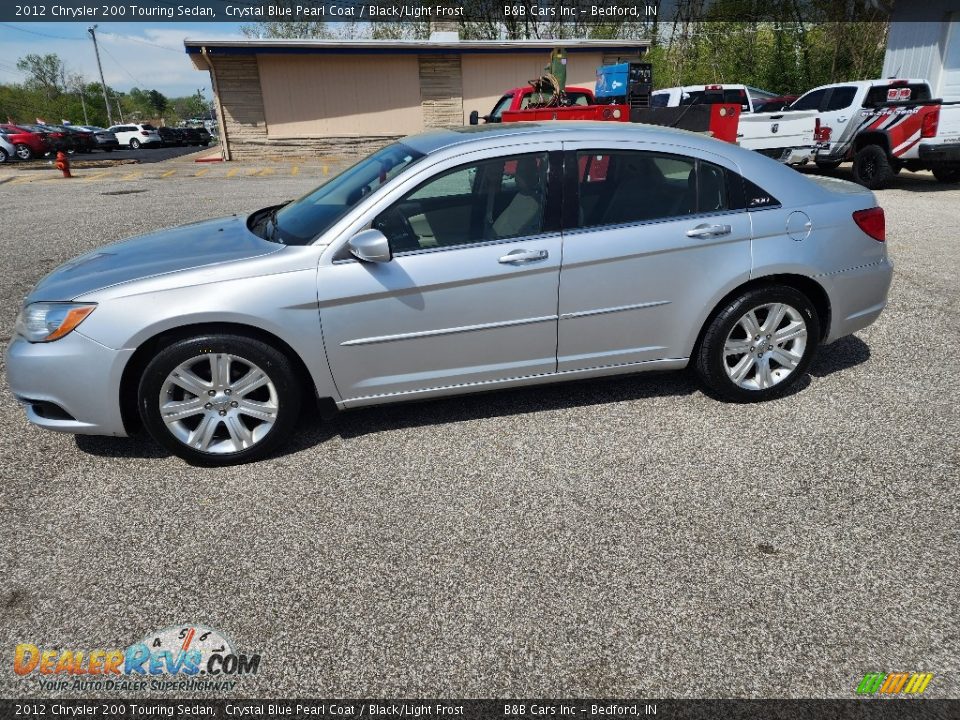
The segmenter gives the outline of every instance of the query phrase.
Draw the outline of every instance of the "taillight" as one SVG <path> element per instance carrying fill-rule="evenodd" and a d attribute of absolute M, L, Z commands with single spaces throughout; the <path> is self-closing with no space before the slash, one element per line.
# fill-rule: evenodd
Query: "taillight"
<path fill-rule="evenodd" d="M 883 209 L 879 207 L 875 207 L 869 209 L 857 211 L 853 213 L 853 219 L 860 229 L 872 238 L 880 242 L 885 242 L 885 215 Z"/>
<path fill-rule="evenodd" d="M 148 136 L 151 134 L 147 131 L 143 131 L 143 129 L 140 134 L 143 136 Z"/>
<path fill-rule="evenodd" d="M 824 143 L 829 142 L 832 134 L 832 129 L 827 126 L 822 126 L 819 118 L 816 118 L 815 123 L 814 141 L 820 143 Z"/>
<path fill-rule="evenodd" d="M 921 138 L 931 138 L 936 136 L 938 130 L 939 116 L 939 106 L 934 106 L 923 118 L 921 129 Z"/>

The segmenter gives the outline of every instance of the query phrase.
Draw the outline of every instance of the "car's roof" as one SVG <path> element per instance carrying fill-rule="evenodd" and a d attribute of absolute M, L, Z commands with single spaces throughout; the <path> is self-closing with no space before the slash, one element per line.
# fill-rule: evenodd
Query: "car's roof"
<path fill-rule="evenodd" d="M 606 121 L 547 121 L 542 122 L 491 123 L 482 125 L 433 130 L 404 138 L 402 142 L 416 150 L 429 154 L 445 148 L 456 146 L 481 145 L 507 137 L 521 137 L 529 140 L 540 139 L 545 140 L 572 141 L 581 140 L 588 131 L 592 138 L 601 137 L 605 140 L 616 141 L 640 140 L 670 144 L 681 144 L 716 151 L 718 141 L 702 134 L 666 127 L 642 124 Z"/>

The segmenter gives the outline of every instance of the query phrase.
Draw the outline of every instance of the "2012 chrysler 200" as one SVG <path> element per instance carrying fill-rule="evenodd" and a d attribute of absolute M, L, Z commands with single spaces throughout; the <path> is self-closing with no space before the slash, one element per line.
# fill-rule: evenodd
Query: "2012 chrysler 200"
<path fill-rule="evenodd" d="M 302 402 L 329 398 L 343 408 L 569 379 L 692 366 L 712 395 L 732 401 L 761 401 L 782 395 L 804 375 L 817 347 L 872 324 L 885 306 L 892 271 L 884 244 L 884 215 L 871 192 L 842 180 L 810 179 L 760 155 L 692 133 L 628 124 L 546 123 L 436 131 L 414 136 L 380 150 L 299 200 L 249 214 L 191 224 L 109 245 L 68 262 L 43 279 L 26 299 L 6 358 L 9 384 L 31 422 L 52 430 L 123 436 L 142 426 L 168 450 L 196 464 L 228 464 L 260 458 L 292 433 Z"/>

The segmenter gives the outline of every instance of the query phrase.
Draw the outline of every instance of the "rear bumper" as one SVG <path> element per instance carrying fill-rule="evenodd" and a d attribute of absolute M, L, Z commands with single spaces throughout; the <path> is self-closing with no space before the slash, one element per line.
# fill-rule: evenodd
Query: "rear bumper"
<path fill-rule="evenodd" d="M 877 319 L 885 307 L 892 278 L 893 265 L 886 257 L 880 262 L 834 274 L 822 276 L 818 278 L 826 289 L 831 302 L 831 325 L 824 343 L 829 343 L 867 327 Z"/>
<path fill-rule="evenodd" d="M 123 368 L 134 351 L 109 349 L 75 331 L 52 343 L 30 343 L 16 335 L 6 349 L 6 364 L 8 384 L 17 400 L 25 409 L 29 422 L 50 430 L 70 433 L 125 436 L 119 401 L 119 386 Z"/>
<path fill-rule="evenodd" d="M 943 165 L 953 165 L 960 166 L 960 143 L 925 144 L 921 143 L 918 147 L 918 157 L 923 164 L 932 166 Z"/>

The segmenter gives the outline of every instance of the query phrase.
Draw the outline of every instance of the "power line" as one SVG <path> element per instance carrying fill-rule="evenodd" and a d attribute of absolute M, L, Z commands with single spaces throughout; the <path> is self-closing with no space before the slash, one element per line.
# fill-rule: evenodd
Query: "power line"
<path fill-rule="evenodd" d="M 110 37 L 119 40 L 124 40 L 131 41 L 176 53 L 179 55 L 184 54 L 183 51 L 171 48 L 135 37 L 126 35 L 122 35 L 114 33 L 100 33 L 106 37 Z"/>
<path fill-rule="evenodd" d="M 107 45 L 102 45 L 102 50 L 119 66 L 124 70 L 129 77 L 138 85 L 143 85 L 142 81 L 133 76 L 128 69 L 115 58 L 106 46 Z"/>
<path fill-rule="evenodd" d="M 57 35 L 53 35 L 25 29 L 9 23 L 4 23 L 0 22 L 0 25 L 25 33 L 33 35 L 55 39 L 74 41 L 75 40 L 81 40 L 84 38 L 72 37 L 66 37 Z"/>

